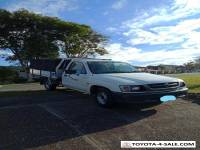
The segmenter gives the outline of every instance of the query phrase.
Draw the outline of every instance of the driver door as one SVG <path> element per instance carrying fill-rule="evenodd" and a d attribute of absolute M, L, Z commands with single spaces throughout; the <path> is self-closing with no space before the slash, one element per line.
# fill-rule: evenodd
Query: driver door
<path fill-rule="evenodd" d="M 88 78 L 86 70 L 84 64 L 80 62 L 72 62 L 69 67 L 68 69 L 64 74 L 63 78 L 63 82 L 64 86 L 81 91 L 86 92 L 88 87 L 87 88 L 88 84 Z"/>

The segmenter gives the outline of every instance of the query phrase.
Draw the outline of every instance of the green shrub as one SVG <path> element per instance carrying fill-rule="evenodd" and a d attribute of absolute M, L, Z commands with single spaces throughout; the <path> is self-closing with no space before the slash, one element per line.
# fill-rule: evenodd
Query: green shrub
<path fill-rule="evenodd" d="M 20 78 L 16 69 L 7 67 L 0 67 L 0 84 L 16 83 L 26 82 L 26 79 L 24 79 Z"/>

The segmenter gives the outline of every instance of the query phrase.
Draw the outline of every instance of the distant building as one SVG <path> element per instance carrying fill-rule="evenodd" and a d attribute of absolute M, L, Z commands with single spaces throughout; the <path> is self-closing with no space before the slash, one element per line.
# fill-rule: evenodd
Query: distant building
<path fill-rule="evenodd" d="M 169 74 L 182 73 L 187 72 L 186 68 L 184 66 L 178 65 L 159 65 L 157 66 L 149 66 L 145 67 L 135 66 L 139 71 L 151 73 L 156 74 Z"/>

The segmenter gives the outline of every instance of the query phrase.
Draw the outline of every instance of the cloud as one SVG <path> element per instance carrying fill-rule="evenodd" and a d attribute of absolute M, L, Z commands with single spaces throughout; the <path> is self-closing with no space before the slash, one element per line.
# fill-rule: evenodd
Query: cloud
<path fill-rule="evenodd" d="M 138 54 L 142 51 L 141 50 L 136 48 L 130 47 L 125 47 L 123 46 L 119 43 L 112 43 L 114 44 L 109 44 L 106 48 L 109 52 L 110 53 L 104 56 L 100 56 L 102 57 L 111 58 L 114 60 L 115 60 L 128 61 L 126 62 L 133 60 L 136 56 Z M 137 54 L 134 56 L 133 58 L 133 54 Z"/>
<path fill-rule="evenodd" d="M 180 65 L 186 62 L 190 61 L 194 59 L 194 56 L 196 56 L 200 55 L 200 53 L 199 48 L 184 49 L 162 50 L 151 51 L 147 52 L 137 48 L 125 46 L 119 43 L 114 43 L 109 45 L 105 48 L 109 51 L 109 54 L 102 56 L 99 57 L 102 58 L 110 58 L 114 60 L 120 61 L 133 62 L 139 63 L 145 65 L 150 65 L 167 64 Z"/>
<path fill-rule="evenodd" d="M 110 32 L 114 32 L 118 31 L 117 28 L 113 27 L 110 27 L 106 28 L 106 31 Z"/>
<path fill-rule="evenodd" d="M 124 46 L 124 44 L 118 43 L 111 43 L 107 48 L 110 54 L 105 56 L 115 59 L 113 60 L 118 60 L 131 62 L 135 62 L 146 65 L 153 64 L 182 64 L 189 61 L 193 60 L 195 57 L 200 56 L 200 41 L 199 43 L 200 35 L 200 4 L 199 0 L 174 0 L 171 4 L 167 6 L 149 10 L 142 14 L 137 15 L 132 19 L 122 22 L 122 26 L 120 27 L 121 35 L 127 41 L 128 46 Z M 140 45 L 144 48 L 147 47 L 152 51 L 147 51 L 144 49 L 137 49 L 138 45 Z M 156 45 L 163 46 L 163 48 L 159 49 L 154 49 Z"/>
<path fill-rule="evenodd" d="M 148 44 L 152 45 L 159 44 L 171 44 L 184 42 L 186 40 L 190 40 L 190 37 L 194 31 L 200 28 L 200 17 L 192 19 L 188 18 L 194 15 L 200 14 L 200 5 L 199 0 L 175 0 L 172 4 L 172 6 L 168 6 L 161 8 L 154 9 L 149 12 L 147 12 L 141 16 L 127 21 L 123 22 L 123 27 L 126 31 L 122 34 L 127 37 L 128 37 L 127 43 L 134 45 L 141 44 Z M 176 22 L 179 22 L 174 25 L 168 26 L 159 25 L 163 23 L 163 22 L 167 23 L 171 23 L 176 20 Z"/>
<path fill-rule="evenodd" d="M 77 9 L 79 7 L 75 4 L 75 0 L 39 0 L 41 1 L 35 0 L 25 0 L 27 1 L 22 0 L 21 1 L 13 3 L 14 4 L 9 5 L 7 9 L 11 10 L 12 11 L 19 10 L 17 9 L 24 8 L 34 12 L 43 14 L 48 15 L 58 16 L 61 12 L 70 11 Z"/>
<path fill-rule="evenodd" d="M 128 0 L 118 0 L 114 3 L 113 3 L 112 7 L 113 9 L 118 10 L 122 8 L 126 5 L 127 1 Z"/>
<path fill-rule="evenodd" d="M 162 26 L 152 27 L 148 28 L 148 30 L 141 28 L 135 29 L 131 29 L 127 32 L 124 33 L 124 35 L 129 37 L 130 38 L 127 42 L 130 44 L 134 45 L 141 44 L 148 44 L 152 45 L 161 44 L 169 44 L 180 43 L 188 40 L 194 40 L 194 38 L 193 34 L 195 34 L 196 38 L 200 37 L 196 35 L 200 32 L 195 31 L 199 29 L 200 29 L 200 18 L 198 19 L 190 19 L 179 22 L 177 25 L 171 26 Z M 200 43 L 199 41 L 198 44 Z"/>
<path fill-rule="evenodd" d="M 139 17 L 134 17 L 134 19 L 131 19 L 123 23 L 125 27 L 134 28 L 143 27 L 145 26 L 154 24 L 154 25 L 161 22 L 167 22 L 179 19 L 179 20 L 194 15 L 199 14 L 200 7 L 200 3 L 199 0 L 174 0 L 172 4 L 173 5 L 165 6 L 166 7 L 152 9 L 151 11 L 147 12 L 145 12 L 142 16 L 140 13 Z"/>
<path fill-rule="evenodd" d="M 7 50 L 0 49 L 0 57 L 9 56 L 13 55 L 13 53 L 11 51 Z"/>

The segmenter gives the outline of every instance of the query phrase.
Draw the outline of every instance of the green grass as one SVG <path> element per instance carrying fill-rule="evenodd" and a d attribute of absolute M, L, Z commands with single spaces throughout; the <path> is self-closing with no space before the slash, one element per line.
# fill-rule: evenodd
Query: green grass
<path fill-rule="evenodd" d="M 187 86 L 189 89 L 189 93 L 200 93 L 200 72 L 199 74 L 195 73 L 193 74 L 185 74 L 169 75 L 170 76 L 171 76 L 179 78 L 185 81 Z"/>

